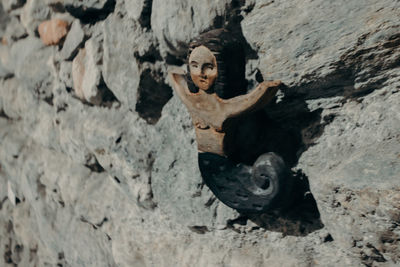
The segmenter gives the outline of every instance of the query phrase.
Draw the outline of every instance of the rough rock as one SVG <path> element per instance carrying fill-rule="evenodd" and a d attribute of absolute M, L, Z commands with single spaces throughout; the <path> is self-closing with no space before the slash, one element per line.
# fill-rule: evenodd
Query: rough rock
<path fill-rule="evenodd" d="M 82 99 L 85 100 L 84 92 L 83 91 L 83 79 L 85 76 L 85 65 L 86 51 L 83 47 L 83 49 L 80 49 L 77 55 L 74 59 L 71 66 L 72 66 L 72 74 L 74 89 L 75 93 L 77 97 Z M 99 82 L 98 81 L 98 80 L 93 82 L 95 83 Z"/>
<path fill-rule="evenodd" d="M 182 55 L 186 50 L 186 44 L 193 38 L 202 32 L 212 27 L 217 19 L 224 16 L 224 11 L 231 1 L 230 0 L 216 1 L 209 0 L 200 2 L 198 1 L 192 1 L 184 2 L 177 0 L 167 2 L 160 0 L 153 0 L 153 8 L 151 15 L 151 27 L 160 44 L 160 52 L 165 58 L 167 54 L 176 55 Z M 184 21 L 187 23 L 180 23 Z"/>
<path fill-rule="evenodd" d="M 396 266 L 400 264 L 400 182 L 398 174 L 400 170 L 400 73 L 399 2 L 394 0 L 358 2 L 354 1 L 293 0 L 281 1 L 182 1 L 140 0 L 26 1 L 2 0 L 0 13 L 0 103 L 0 256 L 0 266 L 322 266 Z M 197 162 L 197 146 L 190 116 L 171 88 L 167 76 L 169 69 L 184 62 L 187 43 L 203 31 L 229 24 L 248 44 L 247 76 L 255 80 L 280 79 L 286 86 L 265 110 L 272 133 L 289 138 L 276 141 L 272 147 L 278 150 L 290 143 L 296 143 L 286 150 L 292 159 L 290 166 L 304 193 L 288 210 L 271 212 L 259 215 L 240 214 L 219 202 L 202 181 Z M 44 45 L 35 32 L 39 24 L 53 17 L 73 23 L 62 48 Z"/>
<path fill-rule="evenodd" d="M 2 36 L 9 20 L 9 16 L 7 14 L 4 10 L 3 5 L 0 4 L 0 36 Z"/>
<path fill-rule="evenodd" d="M 72 62 L 70 61 L 62 61 L 61 63 L 60 61 L 59 74 L 59 78 L 62 83 L 68 88 L 73 88 L 72 71 Z"/>
<path fill-rule="evenodd" d="M 51 14 L 51 10 L 49 6 L 44 1 L 38 0 L 27 0 L 26 4 L 22 7 L 21 18 L 21 22 L 26 29 L 29 35 L 34 36 L 38 26 L 40 25 L 40 23 L 46 20 L 50 19 Z"/>
<path fill-rule="evenodd" d="M 399 252 L 394 245 L 389 248 L 384 248 L 389 244 L 397 244 L 398 226 L 396 219 L 399 213 L 397 200 L 399 184 L 398 174 L 400 163 L 398 155 L 400 126 L 398 105 L 399 99 L 399 67 L 397 59 L 400 53 L 398 31 L 400 26 L 397 20 L 388 19 L 399 16 L 399 3 L 391 1 L 370 4 L 367 10 L 354 3 L 349 5 L 335 1 L 335 8 L 326 2 L 320 1 L 318 8 L 314 8 L 317 3 L 309 1 L 303 2 L 304 9 L 299 10 L 296 1 L 287 1 L 284 5 L 274 2 L 257 3 L 252 11 L 242 22 L 244 35 L 252 46 L 259 51 L 259 67 L 265 79 L 282 79 L 289 87 L 283 94 L 294 99 L 280 104 L 292 106 L 294 111 L 318 114 L 315 124 L 303 129 L 301 133 L 311 147 L 300 156 L 297 168 L 305 172 L 310 180 L 311 189 L 317 201 L 322 220 L 336 242 L 360 255 L 363 263 L 369 265 L 379 262 L 399 262 Z M 280 120 L 286 120 L 290 117 L 298 117 L 278 111 L 273 106 L 270 111 Z M 392 235 L 392 241 L 381 241 L 383 233 Z M 364 199 L 366 194 L 371 194 L 372 201 Z M 349 7 L 354 14 L 347 17 Z M 285 18 L 295 16 L 295 20 L 285 20 Z M 307 10 L 314 10 L 312 17 Z M 330 6 L 332 12 L 325 12 Z"/>
<path fill-rule="evenodd" d="M 0 76 L 1 78 L 10 77 L 8 76 L 12 75 L 12 71 L 7 67 L 7 63 L 9 58 L 9 49 L 6 45 L 2 44 L 0 44 Z"/>
<path fill-rule="evenodd" d="M 2 0 L 2 5 L 5 11 L 9 12 L 9 11 L 22 7 L 25 3 L 27 1 L 23 0 L 4 0 L 3 2 Z"/>
<path fill-rule="evenodd" d="M 11 45 L 15 42 L 27 36 L 27 34 L 26 30 L 23 26 L 18 19 L 18 18 L 14 16 L 10 18 L 10 21 L 6 26 L 5 32 L 2 39 L 3 39 L 3 44 L 6 45 Z"/>
<path fill-rule="evenodd" d="M 126 2 L 125 0 L 125 5 L 128 16 L 132 19 L 137 21 L 140 19 L 143 9 L 145 2 L 150 2 L 152 1 L 138 0 L 127 0 Z"/>
<path fill-rule="evenodd" d="M 364 263 L 371 264 L 375 261 L 388 262 L 398 262 L 400 258 L 399 251 L 399 235 L 400 231 L 398 223 L 400 212 L 400 183 L 399 179 L 400 163 L 400 138 L 400 109 L 398 104 L 400 100 L 399 88 L 400 83 L 396 82 L 365 97 L 361 103 L 349 101 L 340 108 L 334 108 L 327 112 L 327 116 L 334 114 L 335 119 L 330 125 L 325 127 L 325 134 L 321 136 L 316 145 L 309 149 L 301 159 L 300 165 L 310 177 L 312 191 L 318 199 L 322 218 L 328 228 L 333 229 L 332 236 L 345 247 L 353 250 L 361 255 Z M 330 161 L 322 161 L 319 159 L 329 157 Z M 312 165 L 305 163 L 312 161 Z M 343 220 L 343 224 L 336 223 Z"/>
<path fill-rule="evenodd" d="M 139 79 L 131 77 L 139 77 L 140 73 L 137 61 L 134 55 L 134 51 L 141 50 L 146 51 L 151 44 L 148 35 L 147 36 L 133 20 L 125 20 L 116 15 L 112 15 L 105 21 L 103 26 L 104 40 L 103 74 L 105 82 L 110 89 L 121 102 L 134 111 L 137 100 L 137 90 L 139 83 Z M 124 42 L 116 41 L 123 38 Z"/>
<path fill-rule="evenodd" d="M 258 1 L 252 12 L 245 17 L 242 23 L 243 33 L 250 45 L 257 50 L 260 58 L 259 67 L 265 79 L 279 79 L 298 90 L 295 86 L 307 84 L 313 81 L 318 81 L 323 87 L 332 82 L 323 78 L 343 74 L 338 72 L 343 70 L 338 66 L 347 54 L 354 49 L 361 50 L 378 44 L 396 35 L 398 24 L 396 20 L 388 19 L 398 16 L 398 3 L 394 1 L 387 1 L 373 2 L 365 8 L 354 2 L 347 5 L 342 1 L 336 1 L 334 4 L 322 1 L 305 1 L 299 9 L 297 0 L 287 1 L 283 4 L 272 1 Z M 351 9 L 352 16 L 348 15 Z M 363 65 L 363 60 L 358 63 Z"/>
<path fill-rule="evenodd" d="M 0 65 L 0 77 L 3 78 L 8 76 L 12 74 L 8 71 L 7 70 L 4 66 Z"/>
<path fill-rule="evenodd" d="M 5 65 L 12 72 L 12 76 L 15 76 L 19 84 L 27 90 L 31 90 L 37 98 L 46 101 L 50 106 L 52 103 L 53 78 L 51 75 L 51 69 L 48 63 L 51 58 L 53 48 L 44 46 L 40 39 L 33 37 L 27 37 L 13 44 L 9 51 L 9 56 Z M 24 104 L 18 103 L 18 106 Z M 34 104 L 33 103 L 28 105 L 30 106 Z"/>
<path fill-rule="evenodd" d="M 77 49 L 83 41 L 84 39 L 84 33 L 81 26 L 79 21 L 75 20 L 72 24 L 64 42 L 62 50 L 60 52 L 61 59 L 69 60 L 70 59 L 74 56 L 77 51 Z"/>
<path fill-rule="evenodd" d="M 72 76 L 74 87 L 75 92 L 78 97 L 91 103 L 97 105 L 101 103 L 102 95 L 100 90 L 98 90 L 98 86 L 100 82 L 101 74 L 98 64 L 99 59 L 98 50 L 98 44 L 93 40 L 89 40 L 85 43 L 85 47 L 79 50 L 78 55 L 74 59 L 72 63 Z"/>

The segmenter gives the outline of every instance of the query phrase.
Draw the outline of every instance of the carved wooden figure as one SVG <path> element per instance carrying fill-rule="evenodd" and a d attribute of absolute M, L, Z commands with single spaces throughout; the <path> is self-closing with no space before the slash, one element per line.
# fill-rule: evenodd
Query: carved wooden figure
<path fill-rule="evenodd" d="M 241 117 L 262 108 L 273 99 L 277 91 L 284 85 L 279 81 L 263 82 L 250 92 L 246 93 L 246 81 L 244 75 L 245 60 L 243 50 L 239 43 L 224 28 L 205 33 L 191 43 L 188 58 L 188 72 L 174 71 L 169 74 L 175 91 L 187 108 L 191 116 L 195 129 L 199 152 L 199 166 L 206 183 L 218 198 L 228 205 L 241 211 L 263 211 L 275 204 L 280 197 L 280 192 L 283 185 L 281 177 L 286 175 L 286 169 L 281 158 L 273 153 L 261 155 L 253 167 L 236 165 L 230 158 L 231 153 L 235 150 L 234 143 L 230 139 L 237 126 L 235 118 Z M 209 165 L 211 161 L 214 165 Z"/>
<path fill-rule="evenodd" d="M 275 95 L 281 85 L 281 81 L 264 82 L 248 94 L 238 96 L 228 99 L 221 99 L 212 88 L 218 75 L 218 68 L 215 56 L 207 47 L 202 45 L 195 48 L 191 53 L 189 57 L 189 66 L 190 76 L 193 82 L 199 89 L 197 93 L 190 92 L 185 78 L 182 74 L 176 73 L 171 74 L 175 89 L 177 93 L 190 112 L 195 128 L 198 145 L 198 149 L 203 152 L 209 152 L 224 156 L 227 156 L 224 139 L 230 125 L 226 122 L 232 118 L 237 117 L 264 107 Z"/>

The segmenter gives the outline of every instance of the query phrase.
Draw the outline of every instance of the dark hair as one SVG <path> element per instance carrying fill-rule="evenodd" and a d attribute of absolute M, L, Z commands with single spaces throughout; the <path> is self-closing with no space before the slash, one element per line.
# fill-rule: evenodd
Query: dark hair
<path fill-rule="evenodd" d="M 190 55 L 194 48 L 202 45 L 208 48 L 213 53 L 216 58 L 218 71 L 218 76 L 213 86 L 212 90 L 221 98 L 229 98 L 246 93 L 247 82 L 245 78 L 245 56 L 244 49 L 240 43 L 234 38 L 230 32 L 222 28 L 206 32 L 197 37 L 189 44 L 189 48 L 187 56 L 188 72 L 186 78 L 190 92 L 196 92 L 199 90 L 191 80 L 188 60 Z"/>

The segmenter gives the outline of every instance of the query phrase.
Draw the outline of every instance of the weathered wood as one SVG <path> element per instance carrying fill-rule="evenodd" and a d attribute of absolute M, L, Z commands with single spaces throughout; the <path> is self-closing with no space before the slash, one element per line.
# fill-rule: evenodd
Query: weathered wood
<path fill-rule="evenodd" d="M 202 90 L 197 93 L 191 93 L 188 87 L 184 76 L 178 72 L 172 72 L 170 76 L 175 90 L 178 95 L 186 106 L 192 118 L 193 123 L 195 127 L 198 145 L 198 149 L 203 152 L 208 152 L 226 156 L 227 149 L 224 144 L 225 135 L 230 129 L 230 125 L 225 123 L 228 119 L 237 117 L 257 110 L 265 106 L 275 95 L 282 84 L 280 81 L 266 82 L 261 83 L 257 88 L 247 94 L 228 99 L 223 99 L 217 96 L 216 93 L 208 93 Z"/>

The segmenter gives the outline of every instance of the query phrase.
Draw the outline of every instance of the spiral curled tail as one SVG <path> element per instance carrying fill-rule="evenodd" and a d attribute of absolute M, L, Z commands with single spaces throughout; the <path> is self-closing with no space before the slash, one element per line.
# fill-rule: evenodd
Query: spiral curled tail
<path fill-rule="evenodd" d="M 289 172 L 282 159 L 274 153 L 267 153 L 260 156 L 252 167 L 245 165 L 232 163 L 229 159 L 210 153 L 199 153 L 199 165 L 202 176 L 205 183 L 216 196 L 220 200 L 228 206 L 244 213 L 258 213 L 266 211 L 273 208 L 278 208 L 286 203 L 291 189 Z"/>

